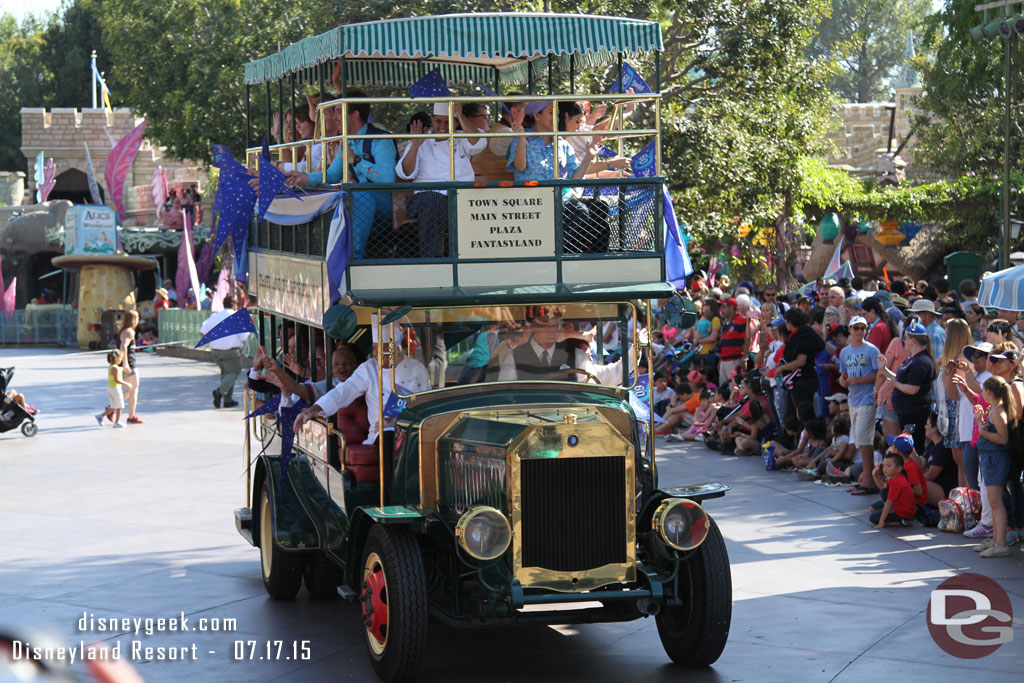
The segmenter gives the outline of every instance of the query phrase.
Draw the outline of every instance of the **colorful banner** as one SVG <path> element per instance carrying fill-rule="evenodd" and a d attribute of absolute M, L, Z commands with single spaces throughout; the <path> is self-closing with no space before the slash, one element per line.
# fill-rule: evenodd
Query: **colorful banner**
<path fill-rule="evenodd" d="M 0 310 L 5 311 L 5 318 L 8 323 L 14 318 L 16 302 L 17 276 L 15 276 L 4 293 L 0 302 Z M 0 282 L 1 287 L 3 282 Z"/>
<path fill-rule="evenodd" d="M 105 166 L 105 181 L 120 220 L 123 221 L 127 218 L 124 205 L 124 192 L 126 179 L 143 140 L 143 134 L 149 120 L 145 120 L 127 134 L 115 145 L 107 159 Z"/>

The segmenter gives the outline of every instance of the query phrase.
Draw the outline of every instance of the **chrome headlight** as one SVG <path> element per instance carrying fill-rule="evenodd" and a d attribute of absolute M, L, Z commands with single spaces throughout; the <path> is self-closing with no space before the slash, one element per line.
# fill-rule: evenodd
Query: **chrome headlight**
<path fill-rule="evenodd" d="M 706 538 L 709 531 L 708 517 L 702 507 L 694 501 L 678 498 L 671 498 L 663 501 L 657 509 L 652 519 L 652 528 L 656 530 L 664 543 L 677 550 L 686 551 L 698 547 Z"/>
<path fill-rule="evenodd" d="M 501 556 L 509 547 L 511 540 L 511 527 L 506 517 L 497 509 L 487 506 L 474 506 L 461 517 L 456 526 L 455 533 L 460 546 L 468 555 L 481 560 L 491 560 Z"/>

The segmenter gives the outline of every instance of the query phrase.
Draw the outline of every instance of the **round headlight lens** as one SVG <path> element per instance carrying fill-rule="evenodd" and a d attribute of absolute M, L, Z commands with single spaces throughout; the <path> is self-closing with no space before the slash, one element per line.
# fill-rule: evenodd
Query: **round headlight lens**
<path fill-rule="evenodd" d="M 657 509 L 652 519 L 652 527 L 657 530 L 662 541 L 674 549 L 685 551 L 695 548 L 701 544 L 707 537 L 709 530 L 708 518 L 702 507 L 695 502 L 687 499 L 665 499 Z"/>
<path fill-rule="evenodd" d="M 472 507 L 462 516 L 456 526 L 456 536 L 461 547 L 468 555 L 481 560 L 492 560 L 502 555 L 511 543 L 511 530 L 508 520 L 498 509 L 486 506 Z"/>

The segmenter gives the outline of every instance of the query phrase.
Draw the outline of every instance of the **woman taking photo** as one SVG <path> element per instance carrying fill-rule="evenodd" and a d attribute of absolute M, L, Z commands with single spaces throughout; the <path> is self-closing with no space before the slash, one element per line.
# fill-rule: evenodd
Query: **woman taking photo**
<path fill-rule="evenodd" d="M 939 379 L 942 390 L 937 402 L 940 431 L 943 435 L 944 445 L 951 450 L 958 469 L 958 478 L 959 486 L 967 486 L 967 480 L 963 467 L 963 452 L 961 446 L 958 424 L 958 418 L 960 410 L 960 394 L 953 380 L 960 366 L 966 368 L 967 361 L 963 356 L 963 349 L 972 342 L 971 330 L 963 319 L 955 318 L 948 321 L 946 328 L 946 340 L 939 363 Z M 943 421 L 943 411 L 946 417 Z"/>
<path fill-rule="evenodd" d="M 127 424 L 141 424 L 145 421 L 138 417 L 136 413 L 140 384 L 139 377 L 136 368 L 136 355 L 135 351 L 136 331 L 139 321 L 139 314 L 137 310 L 131 310 L 124 315 L 119 335 L 124 381 L 128 383 L 127 396 L 128 413 Z"/>
<path fill-rule="evenodd" d="M 931 410 L 931 391 L 936 375 L 927 329 L 919 323 L 914 323 L 906 328 L 904 335 L 904 346 L 909 356 L 895 372 L 889 368 L 880 369 L 880 373 L 893 380 L 893 405 L 901 429 L 906 429 L 908 425 L 913 425 L 913 439 L 917 452 L 923 452 L 925 444 L 925 422 Z M 885 364 L 885 357 L 880 355 L 877 360 L 880 368 Z"/>
<path fill-rule="evenodd" d="M 1024 405 L 1024 379 L 1022 381 L 1019 362 L 1021 355 L 1012 342 L 1006 341 L 998 345 L 989 356 L 989 370 L 1007 383 L 1011 401 L 1014 408 L 1013 416 L 1008 420 L 1008 448 L 1009 466 L 1004 497 L 1004 505 L 1008 514 L 1007 546 L 1024 540 L 1024 487 L 1021 482 L 1022 470 L 1024 470 L 1024 437 L 1021 410 Z"/>

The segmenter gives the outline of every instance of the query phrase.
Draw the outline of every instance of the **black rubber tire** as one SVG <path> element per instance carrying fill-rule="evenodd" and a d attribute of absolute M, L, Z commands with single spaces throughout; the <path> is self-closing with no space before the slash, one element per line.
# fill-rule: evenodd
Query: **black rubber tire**
<path fill-rule="evenodd" d="M 311 597 L 318 600 L 328 600 L 338 597 L 337 589 L 343 579 L 342 571 L 321 552 L 307 554 L 304 559 L 303 576 L 303 581 Z"/>
<path fill-rule="evenodd" d="M 680 569 L 679 588 L 684 605 L 675 608 L 663 605 L 656 619 L 657 629 L 665 651 L 675 664 L 690 667 L 704 667 L 713 664 L 720 656 L 727 642 L 731 621 L 732 595 L 730 564 L 725 544 L 717 525 L 709 518 L 710 529 L 707 538 L 690 557 L 685 566 Z"/>
<path fill-rule="evenodd" d="M 379 558 L 386 581 L 388 616 L 386 639 L 381 652 L 375 652 L 370 641 L 374 637 L 364 626 L 364 636 L 368 655 L 378 677 L 386 683 L 399 683 L 415 680 L 426 652 L 428 625 L 428 606 L 426 581 L 421 551 L 412 532 L 406 527 L 376 524 L 371 530 L 365 543 L 359 572 L 363 578 L 371 554 L 376 554 Z M 360 596 L 361 602 L 365 592 L 362 588 Z"/>
<path fill-rule="evenodd" d="M 24 436 L 30 438 L 35 436 L 38 432 L 38 428 L 35 422 L 29 421 L 25 421 L 21 426 L 21 431 Z"/>
<path fill-rule="evenodd" d="M 261 573 L 266 591 L 273 600 L 294 600 L 302 584 L 304 556 L 298 553 L 282 551 L 274 542 L 269 522 L 270 518 L 269 512 L 270 498 L 269 488 L 271 484 L 269 479 L 266 479 L 261 489 L 258 512 L 259 522 Z"/>

